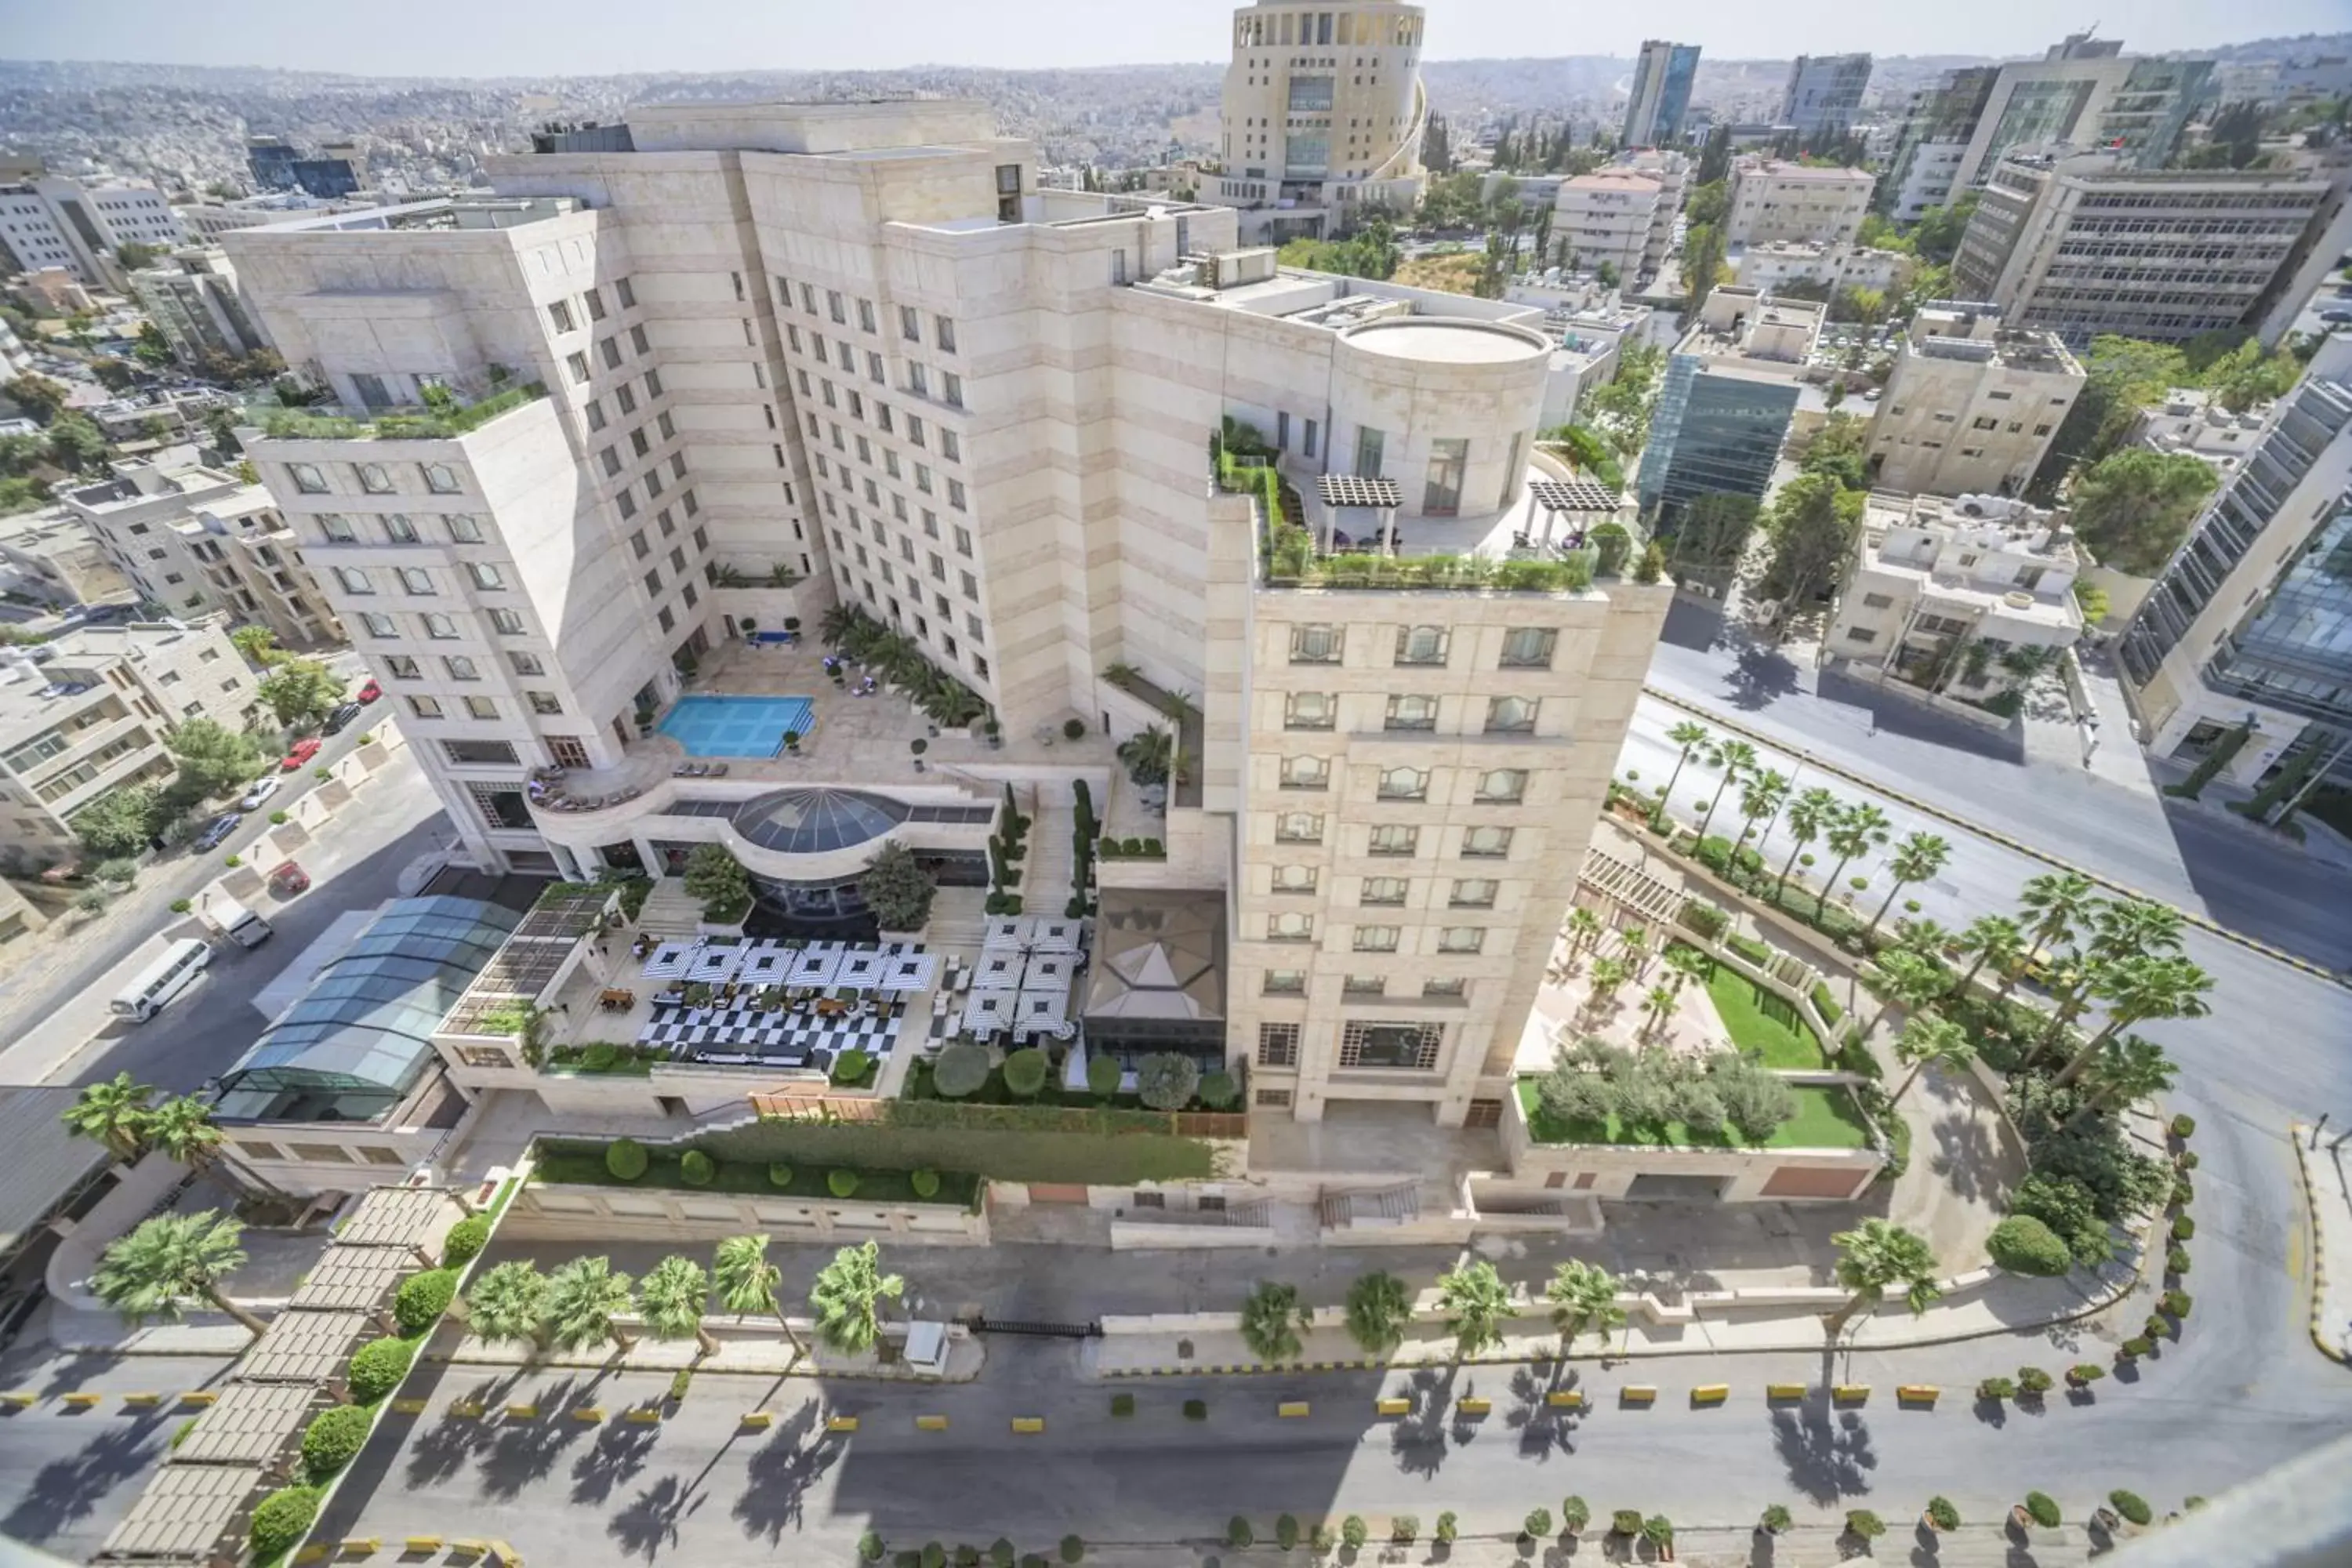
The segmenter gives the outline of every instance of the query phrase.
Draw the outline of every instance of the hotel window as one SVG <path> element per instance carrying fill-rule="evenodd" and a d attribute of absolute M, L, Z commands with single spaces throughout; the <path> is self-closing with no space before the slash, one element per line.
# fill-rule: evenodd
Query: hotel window
<path fill-rule="evenodd" d="M 1359 925 L 1354 928 L 1352 938 L 1353 950 L 1360 952 L 1394 952 L 1398 950 L 1401 935 L 1400 928 L 1387 925 Z"/>
<path fill-rule="evenodd" d="M 1313 916 L 1306 912 L 1294 910 L 1276 913 L 1268 918 L 1266 941 L 1281 942 L 1306 942 L 1313 941 Z"/>
<path fill-rule="evenodd" d="M 607 419 L 600 404 L 593 398 L 583 405 L 590 432 L 600 432 L 606 427 Z"/>
<path fill-rule="evenodd" d="M 1484 928 L 1465 927 L 1444 928 L 1440 936 L 1439 952 L 1451 954 L 1474 954 L 1479 952 L 1483 945 Z"/>
<path fill-rule="evenodd" d="M 496 566 L 487 563 L 468 562 L 463 564 L 475 588 L 488 591 L 503 590 L 506 586 L 502 574 Z"/>
<path fill-rule="evenodd" d="M 1359 903 L 1368 907 L 1402 907 L 1407 900 L 1410 886 L 1409 879 L 1394 877 L 1366 878 L 1360 887 Z"/>
<path fill-rule="evenodd" d="M 1400 666 L 1443 666 L 1446 663 L 1449 639 L 1446 631 L 1438 626 L 1400 627 L 1397 633 L 1394 663 Z"/>
<path fill-rule="evenodd" d="M 1370 827 L 1369 853 L 1377 856 L 1413 856 L 1417 851 L 1418 827 L 1403 825 L 1383 824 Z"/>
<path fill-rule="evenodd" d="M 1481 826 L 1466 828 L 1464 833 L 1462 853 L 1465 858 L 1503 858 L 1508 856 L 1514 829 L 1502 826 Z"/>
<path fill-rule="evenodd" d="M 343 567 L 335 567 L 334 572 L 340 585 L 345 593 L 356 595 L 372 595 L 374 591 L 365 572 L 358 569 Z"/>
<path fill-rule="evenodd" d="M 525 626 L 520 613 L 509 608 L 498 607 L 488 610 L 489 619 L 495 630 L 504 636 L 520 636 L 525 634 Z"/>
<path fill-rule="evenodd" d="M 618 369 L 623 363 L 624 358 L 617 337 L 609 336 L 598 341 L 597 351 L 607 368 Z"/>
<path fill-rule="evenodd" d="M 412 595 L 429 595 L 436 592 L 430 574 L 420 568 L 400 568 L 396 573 L 404 591 Z"/>
<path fill-rule="evenodd" d="M 1346 1068 L 1378 1068 L 1427 1070 L 1435 1068 L 1443 1044 L 1443 1026 L 1433 1024 L 1350 1021 L 1343 1026 L 1339 1067 Z"/>
<path fill-rule="evenodd" d="M 961 461 L 960 437 L 956 432 L 943 427 L 940 431 L 940 449 L 943 458 L 950 461 Z"/>
<path fill-rule="evenodd" d="M 919 363 L 909 362 L 908 368 L 908 389 L 919 395 L 929 396 L 928 373 L 925 366 Z"/>
<path fill-rule="evenodd" d="M 355 542 L 355 533 L 350 522 L 341 514 L 322 513 L 318 515 L 317 520 L 326 539 L 331 542 L 347 543 Z"/>
<path fill-rule="evenodd" d="M 1354 468 L 1355 477 L 1365 479 L 1380 479 L 1384 452 L 1384 432 L 1370 427 L 1359 427 Z"/>
<path fill-rule="evenodd" d="M 614 279 L 614 286 L 621 304 L 625 309 L 635 307 L 636 303 L 631 280 L 625 277 Z"/>
<path fill-rule="evenodd" d="M 922 447 L 927 445 L 925 423 L 919 416 L 908 415 L 907 421 L 908 440 L 916 447 Z"/>
<path fill-rule="evenodd" d="M 495 700 L 485 697 L 468 696 L 464 700 L 468 717 L 476 720 L 486 721 L 495 721 L 500 716 Z"/>
<path fill-rule="evenodd" d="M 601 321 L 606 318 L 606 311 L 600 291 L 593 286 L 585 290 L 583 297 L 590 320 Z"/>
<path fill-rule="evenodd" d="M 651 442 L 644 428 L 640 426 L 631 431 L 629 437 L 634 455 L 641 458 L 648 455 L 651 448 Z"/>
<path fill-rule="evenodd" d="M 562 709 L 560 700 L 552 693 L 541 690 L 532 690 L 526 693 L 532 710 L 540 715 L 551 715 L 562 713 Z"/>
<path fill-rule="evenodd" d="M 835 324 L 847 324 L 843 296 L 836 290 L 828 289 L 826 295 L 827 315 Z"/>
<path fill-rule="evenodd" d="M 1423 801 L 1427 799 L 1431 773 L 1428 770 L 1407 767 L 1395 767 L 1382 771 L 1378 780 L 1378 797 L 1386 800 Z"/>
<path fill-rule="evenodd" d="M 1466 981 L 1460 977 L 1424 980 L 1421 994 L 1423 1000 L 1439 1000 L 1458 1001 L 1466 999 Z"/>
<path fill-rule="evenodd" d="M 1306 866 L 1287 865 L 1272 868 L 1271 887 L 1276 893 L 1311 894 L 1318 890 L 1318 868 Z"/>
<path fill-rule="evenodd" d="M 1521 628 L 1507 630 L 1500 659 L 1501 668 L 1549 668 L 1552 663 L 1558 635 L 1552 628 Z"/>
<path fill-rule="evenodd" d="M 380 464 L 366 463 L 354 466 L 362 490 L 373 494 L 393 494 L 394 487 L 386 469 Z"/>
<path fill-rule="evenodd" d="M 565 333 L 575 330 L 575 324 L 567 302 L 559 300 L 547 305 L 547 310 L 554 331 L 559 333 Z"/>
<path fill-rule="evenodd" d="M 1336 665 L 1341 662 L 1344 637 L 1343 627 L 1328 625 L 1293 626 L 1290 635 L 1290 662 L 1296 664 Z"/>
<path fill-rule="evenodd" d="M 1500 883 L 1491 879 L 1463 879 L 1454 882 L 1449 900 L 1450 906 L 1461 908 L 1491 908 L 1496 904 Z"/>
<path fill-rule="evenodd" d="M 1490 700 L 1486 729 L 1487 733 L 1532 733 L 1535 728 L 1538 704 L 1536 700 L 1516 697 L 1496 697 Z"/>
<path fill-rule="evenodd" d="M 372 637 L 381 639 L 396 639 L 398 636 L 395 621 L 391 616 L 374 613 L 362 613 L 360 617 L 363 629 Z"/>
<path fill-rule="evenodd" d="M 800 290 L 803 312 L 815 316 L 817 310 L 815 293 L 813 285 L 803 282 L 800 287 Z"/>
<path fill-rule="evenodd" d="M 866 353 L 866 368 L 869 381 L 877 385 L 887 386 L 887 372 L 883 359 L 879 354 L 870 351 Z"/>
<path fill-rule="evenodd" d="M 402 654 L 386 657 L 386 669 L 394 679 L 408 680 L 421 679 L 421 672 L 416 662 L 413 658 Z"/>
<path fill-rule="evenodd" d="M 1312 756 L 1297 756 L 1282 759 L 1279 785 L 1284 788 L 1318 791 L 1328 789 L 1329 781 L 1329 764 L 1327 759 Z"/>
<path fill-rule="evenodd" d="M 432 493 L 449 494 L 460 493 L 461 482 L 455 469 L 446 465 L 427 463 L 419 465 L 427 489 Z"/>
<path fill-rule="evenodd" d="M 1307 813 L 1286 813 L 1277 816 L 1276 824 L 1276 841 L 1279 843 L 1320 844 L 1325 822 L 1320 815 Z"/>
<path fill-rule="evenodd" d="M 947 481 L 947 494 L 949 504 L 952 510 L 967 510 L 965 487 L 960 479 L 950 478 Z"/>
<path fill-rule="evenodd" d="M 1439 703 L 1435 697 L 1414 695 L 1395 695 L 1387 700 L 1384 728 L 1389 731 L 1433 731 L 1437 724 Z"/>
<path fill-rule="evenodd" d="M 1269 970 L 1265 973 L 1262 988 L 1263 994 L 1272 995 L 1286 995 L 1303 994 L 1306 989 L 1306 972 L 1301 970 Z M 1262 1030 L 1269 1026 L 1261 1025 Z M 1264 1064 L 1268 1065 L 1290 1065 L 1286 1064 Z"/>
<path fill-rule="evenodd" d="M 445 614 L 427 612 L 420 617 L 428 638 L 432 640 L 456 640 L 458 636 L 457 626 L 452 617 Z"/>
<path fill-rule="evenodd" d="M 1386 991 L 1386 976 L 1375 973 L 1353 973 L 1343 976 L 1342 990 L 1344 996 L 1382 996 Z"/>
<path fill-rule="evenodd" d="M 872 301 L 860 297 L 856 301 L 856 306 L 859 328 L 870 333 L 877 331 L 875 309 Z"/>
<path fill-rule="evenodd" d="M 543 663 L 537 655 L 526 652 L 517 651 L 509 653 L 509 665 L 518 675 L 528 677 L 541 677 L 545 674 Z"/>
<path fill-rule="evenodd" d="M 960 375 L 951 372 L 944 372 L 942 375 L 942 399 L 950 406 L 961 408 L 964 406 Z"/>
<path fill-rule="evenodd" d="M 464 544 L 478 544 L 484 542 L 484 536 L 477 518 L 470 514 L 447 514 L 443 521 L 453 542 Z"/>
<path fill-rule="evenodd" d="M 422 719 L 438 719 L 444 716 L 442 708 L 437 699 L 425 695 L 409 696 L 406 700 L 414 716 Z"/>
<path fill-rule="evenodd" d="M 1325 693 L 1295 692 L 1285 695 L 1285 728 L 1291 730 L 1332 730 L 1336 721 L 1336 702 L 1334 697 Z"/>
<path fill-rule="evenodd" d="M 480 679 L 478 668 L 471 658 L 465 656 L 445 656 L 443 661 L 447 675 L 451 680 L 471 682 Z"/>
<path fill-rule="evenodd" d="M 957 346 L 955 324 L 952 319 L 942 315 L 934 317 L 936 344 L 942 352 L 951 353 L 957 352 Z"/>
<path fill-rule="evenodd" d="M 906 342 L 918 342 L 921 341 L 919 311 L 913 307 L 901 305 L 899 314 L 902 337 Z"/>

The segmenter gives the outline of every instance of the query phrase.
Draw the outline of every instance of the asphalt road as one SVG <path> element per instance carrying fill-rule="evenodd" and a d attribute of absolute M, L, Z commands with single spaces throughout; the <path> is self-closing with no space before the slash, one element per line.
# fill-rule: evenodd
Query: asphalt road
<path fill-rule="evenodd" d="M 168 1448 L 170 1436 L 191 1413 L 166 1405 L 154 1409 L 125 1409 L 118 1396 L 128 1390 L 172 1394 L 213 1385 L 225 1375 L 226 1363 L 215 1359 L 69 1356 L 33 1351 L 0 1357 L 0 1388 L 40 1394 L 43 1402 L 29 1411 L 0 1415 L 0 1538 L 41 1547 L 67 1560 L 85 1560 L 101 1547 Z M 56 1403 L 57 1395 L 74 1391 L 105 1392 L 112 1395 L 98 1409 L 72 1414 Z"/>

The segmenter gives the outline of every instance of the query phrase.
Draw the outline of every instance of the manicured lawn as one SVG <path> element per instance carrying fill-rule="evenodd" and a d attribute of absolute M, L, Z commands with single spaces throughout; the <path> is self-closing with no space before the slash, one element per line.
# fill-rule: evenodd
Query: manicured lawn
<path fill-rule="evenodd" d="M 1767 1068 L 1793 1070 L 1822 1070 L 1829 1065 L 1821 1044 L 1789 1001 L 1758 985 L 1726 964 L 1715 964 L 1710 969 L 1706 987 L 1736 1046 L 1744 1054 L 1759 1057 Z"/>
<path fill-rule="evenodd" d="M 1680 1123 L 1668 1123 L 1662 1131 L 1631 1132 L 1612 1115 L 1605 1124 L 1564 1121 L 1549 1114 L 1541 1105 L 1535 1079 L 1522 1079 L 1515 1085 L 1534 1141 L 1540 1144 L 1646 1144 L 1700 1149 L 1746 1147 L 1748 1142 L 1729 1126 L 1715 1135 L 1697 1135 Z M 1867 1145 L 1867 1128 L 1848 1090 L 1836 1085 L 1790 1085 L 1798 1104 L 1798 1115 L 1780 1127 L 1764 1146 L 1785 1148 L 1856 1149 Z"/>
<path fill-rule="evenodd" d="M 1867 1145 L 1867 1128 L 1849 1090 L 1838 1086 L 1791 1085 L 1799 1104 L 1799 1114 L 1777 1130 L 1768 1146 L 1840 1149 L 1861 1148 Z"/>

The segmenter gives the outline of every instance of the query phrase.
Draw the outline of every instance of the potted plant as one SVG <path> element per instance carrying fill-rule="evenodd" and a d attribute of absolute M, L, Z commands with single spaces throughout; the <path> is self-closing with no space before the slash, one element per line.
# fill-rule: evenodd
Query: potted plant
<path fill-rule="evenodd" d="M 2039 1399 L 2052 1388 L 2054 1381 L 2045 1370 L 2034 1366 L 2020 1367 L 2017 1379 L 2017 1385 L 2020 1399 Z"/>
<path fill-rule="evenodd" d="M 1639 1533 L 1643 1518 L 1637 1510 L 1621 1509 L 1612 1511 L 1612 1533 L 1630 1538 Z"/>
<path fill-rule="evenodd" d="M 2105 1375 L 2105 1369 L 2095 1363 L 2079 1363 L 2070 1368 L 2066 1375 L 2066 1379 L 2070 1386 L 2076 1389 L 2084 1389 Z"/>
<path fill-rule="evenodd" d="M 921 758 L 928 749 L 928 739 L 918 738 L 909 742 L 910 750 L 913 754 L 915 770 L 919 773 L 925 771 L 925 764 Z"/>
<path fill-rule="evenodd" d="M 1976 1391 L 1980 1401 L 1996 1404 L 2013 1397 L 2017 1392 L 2017 1384 L 2008 1377 L 1993 1376 L 1981 1379 Z"/>
<path fill-rule="evenodd" d="M 1776 1537 L 1791 1528 L 1793 1521 L 1790 1510 L 1786 1506 L 1776 1503 L 1766 1508 L 1760 1517 L 1759 1528 L 1767 1535 Z"/>
<path fill-rule="evenodd" d="M 782 734 L 782 742 L 788 754 L 798 755 L 803 734 L 796 729 L 789 729 Z"/>
<path fill-rule="evenodd" d="M 2152 1509 L 2143 1499 L 2127 1489 L 2116 1489 L 2109 1494 L 2108 1502 L 2115 1515 L 2118 1515 L 2136 1531 L 2148 1525 L 2152 1519 Z"/>
<path fill-rule="evenodd" d="M 2062 1521 L 2061 1510 L 2053 1500 L 2039 1490 L 2029 1490 L 2021 1503 L 2011 1508 L 2011 1521 L 2021 1531 L 2035 1526 L 2047 1530 L 2057 1528 Z"/>
<path fill-rule="evenodd" d="M 1884 1535 L 1886 1528 L 1883 1520 L 1873 1510 L 1865 1509 L 1849 1510 L 1846 1516 L 1846 1532 L 1858 1541 L 1867 1542 Z"/>
<path fill-rule="evenodd" d="M 1923 1512 L 1923 1521 L 1931 1531 L 1941 1532 L 1958 1529 L 1960 1518 L 1955 1506 L 1945 1497 L 1938 1495 L 1929 1500 Z"/>
<path fill-rule="evenodd" d="M 1589 1506 L 1581 1497 L 1571 1494 L 1563 1500 L 1560 1514 L 1560 1521 L 1563 1533 L 1571 1537 L 1580 1534 L 1589 1522 L 1591 1516 Z"/>
<path fill-rule="evenodd" d="M 1641 1535 L 1654 1547 L 1661 1561 L 1675 1561 L 1674 1540 L 1674 1526 L 1664 1515 L 1654 1515 L 1643 1521 Z"/>

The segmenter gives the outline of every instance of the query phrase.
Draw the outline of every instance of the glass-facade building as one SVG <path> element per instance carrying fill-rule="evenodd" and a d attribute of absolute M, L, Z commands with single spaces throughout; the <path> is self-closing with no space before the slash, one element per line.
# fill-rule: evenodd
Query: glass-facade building
<path fill-rule="evenodd" d="M 1654 519 L 1661 531 L 1669 533 L 1690 500 L 1706 494 L 1734 493 L 1762 500 L 1800 395 L 1793 380 L 1742 373 L 1698 354 L 1675 353 L 1668 361 L 1637 479 L 1637 495 L 1643 516 Z"/>
<path fill-rule="evenodd" d="M 1681 140 L 1701 51 L 1700 47 L 1652 40 L 1644 41 L 1636 63 L 1620 144 L 1627 147 L 1661 146 Z"/>

